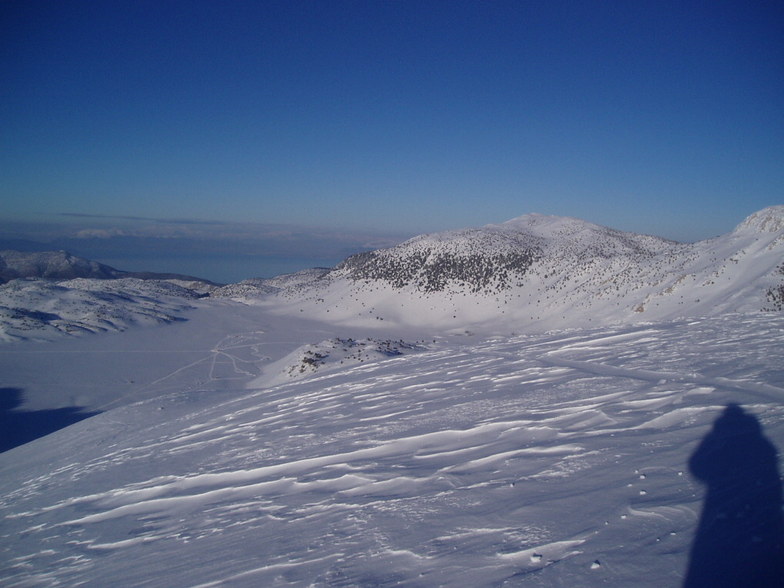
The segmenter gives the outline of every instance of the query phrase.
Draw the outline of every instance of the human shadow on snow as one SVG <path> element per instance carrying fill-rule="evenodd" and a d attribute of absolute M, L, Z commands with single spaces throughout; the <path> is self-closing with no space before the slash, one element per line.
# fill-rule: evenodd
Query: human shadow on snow
<path fill-rule="evenodd" d="M 54 409 L 31 411 L 20 411 L 16 408 L 22 404 L 22 389 L 8 387 L 0 389 L 0 452 L 4 452 L 94 415 L 99 412 L 82 412 L 82 407 L 67 407 Z"/>
<path fill-rule="evenodd" d="M 782 484 L 779 474 L 776 448 L 764 435 L 757 419 L 735 404 L 729 404 L 689 460 L 690 472 L 707 486 L 703 509 L 691 552 L 684 588 L 765 587 L 784 586 L 784 520 L 782 516 Z"/>

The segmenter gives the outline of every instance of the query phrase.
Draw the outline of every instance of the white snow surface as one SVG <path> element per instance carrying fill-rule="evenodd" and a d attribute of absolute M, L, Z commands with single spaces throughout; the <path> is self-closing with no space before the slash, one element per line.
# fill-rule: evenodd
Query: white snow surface
<path fill-rule="evenodd" d="M 458 333 L 467 331 L 498 334 L 637 323 L 739 312 L 777 311 L 784 310 L 784 206 L 772 206 L 751 215 L 729 234 L 692 244 L 677 243 L 651 236 L 626 233 L 573 218 L 528 214 L 501 224 L 416 237 L 395 247 L 353 256 L 332 270 L 317 268 L 269 279 L 251 279 L 221 287 L 190 284 L 181 280 L 106 280 L 78 279 L 54 283 L 41 280 L 14 280 L 0 286 L 0 341 L 50 340 L 59 336 L 127 329 L 130 325 L 177 321 L 199 295 L 265 306 L 273 313 L 307 317 L 342 326 L 376 328 L 380 323 Z"/>
<path fill-rule="evenodd" d="M 126 278 L 114 280 L 79 278 L 56 282 L 35 278 L 13 280 L 0 286 L 0 343 L 26 340 L 43 341 L 55 339 L 63 335 L 76 335 L 112 331 L 122 331 L 133 325 L 150 325 L 168 323 L 182 319 L 182 313 L 191 308 L 190 302 L 198 297 L 193 290 L 167 281 Z"/>
<path fill-rule="evenodd" d="M 745 220 L 733 234 L 691 246 L 640 236 L 595 243 L 608 230 L 571 219 L 526 215 L 507 224 L 537 226 L 539 247 L 573 252 L 620 242 L 646 262 L 648 286 L 630 288 L 626 302 L 643 297 L 644 311 L 619 308 L 619 298 L 580 299 L 579 292 L 597 294 L 595 274 L 619 270 L 620 258 L 598 256 L 580 279 L 592 288 L 570 290 L 569 299 L 538 306 L 551 314 L 536 322 L 510 311 L 499 319 L 493 293 L 424 292 L 330 277 L 323 272 L 227 291 L 228 298 L 197 299 L 176 286 L 114 281 L 121 308 L 141 309 L 113 329 L 82 337 L 18 337 L 0 348 L 0 386 L 22 390 L 21 412 L 81 407 L 101 413 L 0 454 L 0 583 L 4 586 L 428 586 L 655 587 L 683 585 L 708 492 L 689 464 L 730 407 L 737 404 L 776 450 L 784 446 L 784 312 L 760 312 L 756 291 L 781 277 L 770 270 L 781 263 L 781 211 L 774 207 Z M 38 301 L 27 308 L 61 314 L 64 300 L 107 293 L 108 283 L 86 280 L 50 290 L 36 281 L 16 281 L 14 288 L 32 287 Z M 721 559 L 753 578 L 755 564 L 741 545 L 721 553 Z M 662 266 L 676 257 L 686 277 L 670 282 Z M 677 296 L 709 298 L 707 304 L 678 304 Z M 441 311 L 450 297 L 460 298 L 457 313 Z M 781 515 L 781 481 L 776 472 L 778 503 L 772 506 Z M 771 469 L 781 471 L 781 456 L 773 453 Z M 729 282 L 723 288 L 709 288 L 708 280 Z M 504 233 L 500 225 L 480 237 Z M 551 242 L 554 231 L 571 237 Z M 188 320 L 158 320 L 159 314 Z"/>
<path fill-rule="evenodd" d="M 688 468 L 689 457 L 728 404 L 737 403 L 756 417 L 774 446 L 784 447 L 784 374 L 782 358 L 784 316 L 764 313 L 509 337 L 450 336 L 419 343 L 416 350 L 320 370 L 274 385 L 265 385 L 263 368 L 274 363 L 264 350 L 284 354 L 283 333 L 292 333 L 290 322 L 266 315 L 258 308 L 223 306 L 219 316 L 240 312 L 235 324 L 245 324 L 252 311 L 264 329 L 224 333 L 194 361 L 191 355 L 170 373 L 136 385 L 115 408 L 0 455 L 0 580 L 4 585 L 253 586 L 678 586 L 685 572 L 704 493 Z M 59 374 L 63 380 L 100 378 L 103 363 L 87 355 Z M 186 324 L 75 340 L 100 342 L 105 354 L 126 338 L 185 328 Z M 17 365 L 44 357 L 50 343 L 4 348 Z M 305 322 L 288 347 L 308 334 Z"/>
<path fill-rule="evenodd" d="M 318 279 L 283 290 L 273 298 L 245 297 L 245 301 L 273 305 L 277 312 L 300 313 L 326 321 L 353 326 L 371 326 L 379 321 L 461 332 L 467 330 L 503 334 L 600 325 L 615 325 L 784 308 L 784 206 L 773 206 L 750 216 L 729 234 L 691 244 L 676 243 L 656 237 L 622 232 L 576 219 L 532 214 L 497 225 L 419 236 L 393 248 L 357 255 Z"/>

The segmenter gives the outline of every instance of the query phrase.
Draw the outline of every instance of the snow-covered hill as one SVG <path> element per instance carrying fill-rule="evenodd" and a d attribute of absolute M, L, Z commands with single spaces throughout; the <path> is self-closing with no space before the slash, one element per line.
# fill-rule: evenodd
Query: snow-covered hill
<path fill-rule="evenodd" d="M 499 332 L 540 330 L 611 323 L 616 324 L 736 312 L 781 310 L 784 287 L 784 206 L 775 206 L 753 214 L 728 235 L 692 244 L 684 244 L 644 235 L 622 232 L 575 219 L 531 214 L 498 225 L 420 236 L 392 248 L 355 255 L 315 281 L 284 290 L 280 295 L 289 301 L 288 312 L 301 312 L 346 324 L 369 324 L 383 319 L 405 324 L 423 324 L 454 330 L 494 329 Z"/>
<path fill-rule="evenodd" d="M 150 325 L 182 320 L 184 311 L 193 308 L 193 302 L 200 296 L 192 290 L 165 281 L 143 280 L 131 278 L 104 280 L 78 278 L 56 282 L 42 279 L 16 279 L 0 286 L 0 342 L 27 340 L 50 340 L 66 334 L 71 335 L 124 330 L 133 325 Z"/>
<path fill-rule="evenodd" d="M 295 288 L 304 284 L 308 284 L 322 277 L 329 272 L 329 268 L 309 268 L 300 271 L 271 278 L 250 278 L 235 284 L 229 284 L 211 291 L 210 296 L 217 298 L 251 299 L 268 294 L 275 294 L 282 290 Z"/>
<path fill-rule="evenodd" d="M 85 278 L 106 279 L 116 278 L 119 272 L 113 268 L 97 262 L 72 255 L 66 251 L 25 252 L 9 250 L 1 250 L 0 255 L 0 283 L 19 278 L 28 278 L 33 277 L 60 280 L 71 279 L 81 277 Z"/>
<path fill-rule="evenodd" d="M 0 285 L 0 338 L 7 341 L 26 337 L 47 338 L 58 333 L 79 333 L 119 328 L 151 318 L 169 319 L 172 313 L 148 312 L 160 292 L 169 305 L 174 298 L 192 299 L 197 295 L 263 305 L 289 316 L 304 315 L 337 324 L 375 328 L 382 322 L 404 327 L 426 327 L 440 331 L 497 333 L 540 332 L 555 328 L 576 328 L 717 315 L 729 312 L 784 311 L 784 206 L 774 206 L 751 215 L 727 235 L 692 244 L 677 243 L 655 237 L 623 232 L 575 219 L 531 214 L 497 225 L 419 236 L 395 247 L 351 256 L 333 269 L 315 268 L 270 279 L 255 278 L 223 286 L 181 276 L 154 280 L 155 274 L 144 275 L 151 284 L 129 281 L 130 274 L 102 266 L 125 280 L 115 286 L 98 280 L 89 287 L 88 281 L 16 282 Z M 94 299 L 97 292 L 128 295 L 127 302 L 116 298 L 103 305 Z M 67 268 L 90 267 L 91 262 L 60 253 L 68 258 Z M 60 312 L 51 311 L 56 297 L 65 298 Z M 55 266 L 49 253 L 41 254 Z M 122 312 L 112 311 L 115 301 Z"/>
<path fill-rule="evenodd" d="M 174 280 L 13 280 L 0 287 L 0 314 L 7 344 L 0 347 L 0 435 L 25 427 L 43 436 L 0 454 L 0 583 L 4 586 L 378 586 L 697 587 L 782 585 L 784 554 L 781 472 L 784 443 L 784 206 L 753 214 L 728 235 L 690 245 L 623 233 L 574 219 L 529 215 L 498 225 L 418 237 L 393 248 L 351 258 L 337 267 L 216 288 Z M 73 329 L 93 335 L 79 338 L 62 337 Z M 63 425 L 92 416 L 52 433 L 54 420 Z"/>
<path fill-rule="evenodd" d="M 148 280 L 171 280 L 191 284 L 196 288 L 207 290 L 211 287 L 217 287 L 218 285 L 200 278 L 178 274 L 150 272 L 132 272 L 119 270 L 98 262 L 73 255 L 66 251 L 34 251 L 0 250 L 0 284 L 14 279 L 25 278 L 40 278 L 59 281 L 77 278 L 104 279 L 135 278 Z"/>
<path fill-rule="evenodd" d="M 784 315 L 767 313 L 512 337 L 443 337 L 410 353 L 393 354 L 322 371 L 272 387 L 218 388 L 219 380 L 201 378 L 198 366 L 219 365 L 249 379 L 246 350 L 272 350 L 291 326 L 256 309 L 266 331 L 223 333 L 202 362 L 189 359 L 170 374 L 168 391 L 108 411 L 0 455 L 0 583 L 6 586 L 393 586 L 520 586 L 641 587 L 684 586 L 714 586 L 717 574 L 732 585 L 773 586 L 781 576 L 774 566 L 782 560 L 780 448 L 784 447 L 784 373 L 782 369 Z M 119 347 L 125 334 L 101 337 Z M 61 378 L 90 377 L 65 371 Z"/>
<path fill-rule="evenodd" d="M 329 270 L 316 268 L 268 279 L 252 278 L 239 283 L 221 286 L 205 280 L 181 275 L 139 272 L 125 272 L 97 264 L 107 270 L 108 274 L 74 279 L 63 279 L 62 275 L 70 275 L 70 270 L 50 271 L 52 262 L 60 257 L 46 251 L 39 255 L 51 265 L 30 267 L 28 272 L 22 272 L 19 263 L 15 266 L 19 272 L 39 276 L 34 278 L 15 278 L 0 285 L 0 343 L 26 340 L 47 341 L 66 335 L 79 335 L 110 331 L 122 331 L 133 325 L 149 325 L 182 320 L 184 311 L 200 306 L 197 300 L 207 297 L 217 300 L 230 299 L 255 300 L 319 278 Z M 60 252 L 69 260 L 79 265 L 96 263 Z M 31 261 L 31 253 L 19 258 Z"/>
<path fill-rule="evenodd" d="M 341 369 L 367 362 L 372 363 L 381 360 L 406 354 L 419 352 L 425 350 L 424 341 L 408 342 L 401 340 L 381 340 L 370 338 L 359 339 L 337 337 L 314 344 L 307 344 L 297 348 L 289 354 L 265 367 L 263 375 L 251 382 L 249 386 L 265 387 L 289 382 L 334 370 Z"/>

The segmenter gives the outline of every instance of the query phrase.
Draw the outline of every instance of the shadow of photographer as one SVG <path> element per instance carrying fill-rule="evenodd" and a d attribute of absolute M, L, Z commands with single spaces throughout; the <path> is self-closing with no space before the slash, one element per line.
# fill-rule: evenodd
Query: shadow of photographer
<path fill-rule="evenodd" d="M 776 447 L 763 435 L 759 421 L 736 404 L 729 404 L 691 457 L 689 463 L 691 473 L 707 486 L 703 509 L 692 548 L 684 588 L 721 587 L 771 587 L 784 586 L 784 520 L 782 516 L 782 485 L 779 473 Z"/>

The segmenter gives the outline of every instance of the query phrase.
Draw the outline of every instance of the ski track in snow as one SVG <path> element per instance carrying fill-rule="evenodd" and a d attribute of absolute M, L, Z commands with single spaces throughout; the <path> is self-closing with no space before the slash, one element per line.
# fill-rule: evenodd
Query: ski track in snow
<path fill-rule="evenodd" d="M 0 467 L 24 479 L 24 485 L 3 488 L 0 505 L 3 563 L 0 579 L 7 586 L 108 585 L 122 577 L 125 585 L 370 586 L 513 586 L 666 586 L 680 584 L 702 499 L 702 488 L 687 474 L 688 457 L 728 402 L 737 402 L 760 419 L 767 436 L 784 448 L 784 371 L 781 367 L 784 319 L 768 315 L 734 317 L 481 340 L 456 337 L 436 342 L 427 351 L 320 373 L 294 383 L 230 394 L 170 394 L 119 407 L 60 433 L 60 445 L 31 444 L 13 452 L 14 461 L 0 461 Z M 211 380 L 255 377 L 270 333 L 255 331 L 226 336 L 202 358 L 148 384 L 151 390 L 205 362 Z"/>

